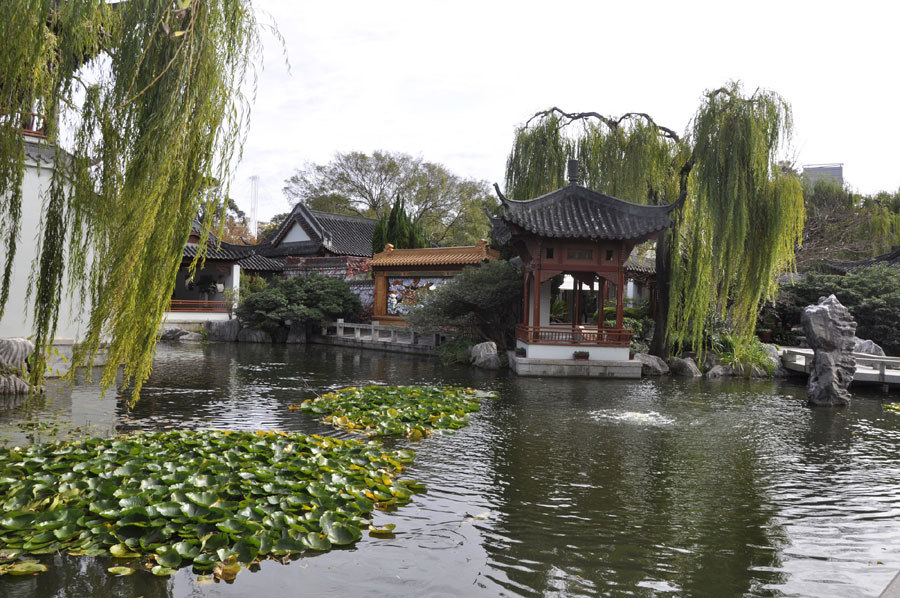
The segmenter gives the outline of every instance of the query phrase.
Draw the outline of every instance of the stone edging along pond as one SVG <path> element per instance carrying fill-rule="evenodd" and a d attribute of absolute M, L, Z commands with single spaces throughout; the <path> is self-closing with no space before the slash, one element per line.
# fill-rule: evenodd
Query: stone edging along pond
<path fill-rule="evenodd" d="M 369 523 L 373 509 L 388 510 L 409 502 L 422 485 L 399 477 L 415 456 L 412 450 L 386 450 L 378 440 L 345 439 L 281 432 L 171 431 L 134 433 L 105 439 L 93 438 L 76 442 L 54 442 L 0 451 L 0 566 L 0 574 L 26 575 L 46 571 L 47 567 L 29 556 L 65 551 L 72 555 L 109 556 L 118 560 L 109 570 L 113 575 L 127 575 L 143 569 L 164 577 L 185 566 L 230 581 L 243 567 L 267 558 L 285 560 L 308 551 L 323 551 L 358 541 L 366 528 L 372 536 L 390 534 L 394 526 L 376 528 Z M 481 399 L 496 394 L 453 387 L 375 387 L 343 389 L 303 403 L 301 409 L 322 416 L 335 427 L 372 436 L 403 436 L 417 441 L 437 429 L 454 430 L 465 425 Z"/>

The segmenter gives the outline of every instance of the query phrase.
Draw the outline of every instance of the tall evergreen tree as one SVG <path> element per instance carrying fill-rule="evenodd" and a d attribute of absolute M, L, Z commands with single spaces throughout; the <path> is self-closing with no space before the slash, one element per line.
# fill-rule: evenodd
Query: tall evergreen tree
<path fill-rule="evenodd" d="M 585 186 L 637 203 L 680 203 L 672 230 L 663 236 L 657 246 L 657 273 L 660 297 L 653 351 L 662 354 L 688 345 L 702 351 L 707 325 L 714 313 L 722 314 L 739 337 L 750 337 L 761 301 L 773 298 L 779 273 L 793 268 L 794 252 L 801 239 L 805 215 L 800 180 L 776 166 L 776 153 L 789 141 L 791 130 L 790 106 L 777 94 L 763 90 L 746 97 L 736 82 L 706 93 L 684 137 L 657 123 L 646 113 L 629 113 L 615 119 L 595 112 L 566 113 L 556 107 L 537 114 L 517 130 L 507 165 L 507 195 L 515 199 L 529 199 L 562 186 L 566 159 L 577 156 L 583 164 Z"/>
<path fill-rule="evenodd" d="M 389 213 L 381 217 L 376 224 L 375 230 L 373 234 L 373 254 L 383 251 L 386 244 L 390 243 L 397 249 L 422 248 L 427 246 L 427 242 L 421 228 L 410 220 L 406 210 L 405 203 L 402 197 L 398 195 L 393 204 Z"/>

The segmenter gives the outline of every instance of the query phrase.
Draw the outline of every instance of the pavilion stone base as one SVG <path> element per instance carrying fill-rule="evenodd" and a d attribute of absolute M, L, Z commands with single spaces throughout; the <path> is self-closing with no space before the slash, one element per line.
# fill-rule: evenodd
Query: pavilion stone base
<path fill-rule="evenodd" d="M 511 370 L 521 376 L 574 377 L 607 378 L 618 378 L 637 379 L 641 378 L 641 362 L 629 359 L 629 348 L 594 347 L 587 349 L 568 347 L 540 345 L 527 345 L 520 342 L 519 346 L 525 346 L 528 357 L 518 357 L 513 353 L 509 352 L 509 365 Z M 576 350 L 589 350 L 589 360 L 574 360 L 571 354 Z M 557 350 L 565 350 L 565 356 Z M 545 351 L 551 348 L 555 351 Z"/>

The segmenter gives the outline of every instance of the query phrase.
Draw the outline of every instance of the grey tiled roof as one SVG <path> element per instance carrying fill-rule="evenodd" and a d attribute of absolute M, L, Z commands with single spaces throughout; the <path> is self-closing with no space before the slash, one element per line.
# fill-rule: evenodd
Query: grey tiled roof
<path fill-rule="evenodd" d="M 325 244 L 326 249 L 337 255 L 348 255 L 362 257 L 372 257 L 372 239 L 377 221 L 373 219 L 363 217 L 334 214 L 311 210 L 310 212 L 326 232 L 328 237 Z"/>
<path fill-rule="evenodd" d="M 280 259 L 276 259 L 254 254 L 241 259 L 238 263 L 240 267 L 244 270 L 262 272 L 280 272 L 284 270 L 285 266 L 284 261 Z"/>
<path fill-rule="evenodd" d="M 239 246 L 223 242 L 219 248 L 216 248 L 215 243 L 211 238 L 206 254 L 206 260 L 213 261 L 237 261 L 253 253 L 253 246 Z M 183 258 L 193 259 L 197 254 L 199 248 L 199 244 L 193 243 L 187 243 L 184 248 L 183 254 Z"/>
<path fill-rule="evenodd" d="M 503 198 L 503 211 L 498 219 L 494 219 L 498 241 L 502 242 L 510 233 L 497 226 L 497 220 L 514 224 L 527 231 L 539 236 L 559 238 L 608 239 L 642 239 L 671 225 L 669 214 L 675 204 L 664 206 L 651 206 L 635 204 L 596 192 L 576 184 L 572 184 L 529 201 L 513 201 Z"/>

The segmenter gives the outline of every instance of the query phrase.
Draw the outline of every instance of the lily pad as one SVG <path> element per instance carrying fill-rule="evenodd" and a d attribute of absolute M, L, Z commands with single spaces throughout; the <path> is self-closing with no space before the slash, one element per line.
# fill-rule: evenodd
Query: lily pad
<path fill-rule="evenodd" d="M 114 566 L 107 568 L 108 572 L 114 575 L 119 576 L 127 576 L 132 574 L 135 572 L 135 568 L 124 566 Z"/>

